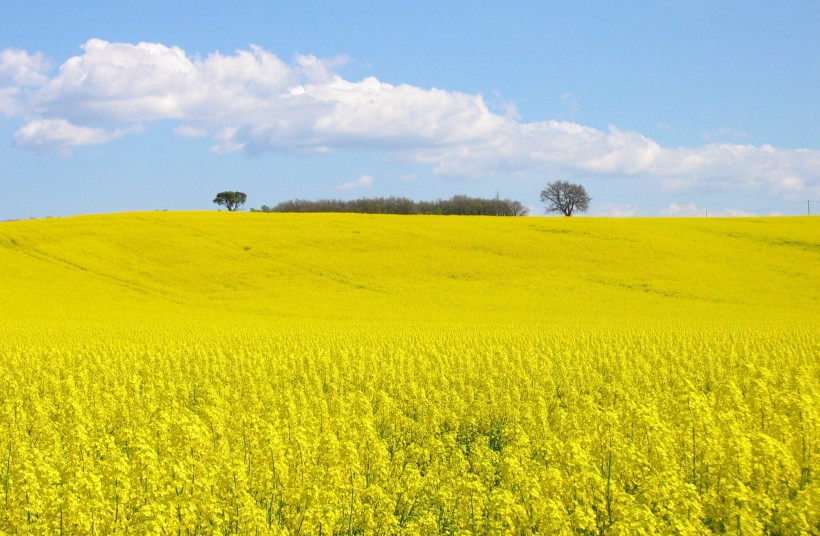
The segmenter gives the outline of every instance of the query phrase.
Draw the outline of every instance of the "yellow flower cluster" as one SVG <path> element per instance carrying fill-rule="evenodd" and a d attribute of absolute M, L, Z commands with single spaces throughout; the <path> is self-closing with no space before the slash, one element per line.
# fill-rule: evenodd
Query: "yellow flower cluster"
<path fill-rule="evenodd" d="M 0 223 L 0 534 L 605 534 L 820 533 L 820 221 L 812 218 L 648 220 L 246 214 L 210 213 L 144 213 Z"/>

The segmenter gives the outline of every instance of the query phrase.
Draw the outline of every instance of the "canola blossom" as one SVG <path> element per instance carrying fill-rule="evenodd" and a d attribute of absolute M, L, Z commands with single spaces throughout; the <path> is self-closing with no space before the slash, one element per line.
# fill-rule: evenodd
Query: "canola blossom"
<path fill-rule="evenodd" d="M 154 212 L 0 223 L 0 534 L 810 534 L 820 532 L 820 224 L 818 218 L 643 219 L 427 217 L 374 215 Z"/>

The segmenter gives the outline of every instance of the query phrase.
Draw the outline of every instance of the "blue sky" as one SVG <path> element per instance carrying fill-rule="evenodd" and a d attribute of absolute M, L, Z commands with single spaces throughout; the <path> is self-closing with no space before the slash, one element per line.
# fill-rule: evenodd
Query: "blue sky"
<path fill-rule="evenodd" d="M 245 191 L 253 208 L 295 198 L 402 196 L 427 200 L 459 194 L 517 199 L 542 215 L 538 194 L 548 181 L 563 179 L 584 184 L 593 199 L 589 214 L 630 216 L 780 214 L 805 214 L 807 199 L 820 203 L 820 5 L 815 1 L 483 2 L 362 2 L 54 2 L 7 0 L 0 5 L 0 219 L 138 210 L 212 210 L 214 194 L 225 189 Z"/>

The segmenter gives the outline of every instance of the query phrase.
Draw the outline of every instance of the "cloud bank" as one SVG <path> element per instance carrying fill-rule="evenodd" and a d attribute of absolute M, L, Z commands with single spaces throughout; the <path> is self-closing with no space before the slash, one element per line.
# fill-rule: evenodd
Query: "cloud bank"
<path fill-rule="evenodd" d="M 180 48 L 157 43 L 111 43 L 93 38 L 82 46 L 82 53 L 65 61 L 54 74 L 51 63 L 40 54 L 17 50 L 0 50 L 0 114 L 20 118 L 24 123 L 14 135 L 15 146 L 25 149 L 67 151 L 79 146 L 106 143 L 129 134 L 141 132 L 150 123 L 162 120 L 177 120 L 176 134 L 188 137 L 210 137 L 214 152 L 259 152 L 322 153 L 342 151 L 385 151 L 399 160 L 430 165 L 436 173 L 467 177 L 549 175 L 566 177 L 625 176 L 654 178 L 667 190 L 764 188 L 781 196 L 820 192 L 820 150 L 790 150 L 733 143 L 710 143 L 701 147 L 667 148 L 640 134 L 611 127 L 605 131 L 562 120 L 522 123 L 511 106 L 505 114 L 492 111 L 480 95 L 384 83 L 373 77 L 351 82 L 336 73 L 343 57 L 329 60 L 299 55 L 290 64 L 256 45 L 229 55 L 213 53 L 204 58 L 192 57 Z"/>

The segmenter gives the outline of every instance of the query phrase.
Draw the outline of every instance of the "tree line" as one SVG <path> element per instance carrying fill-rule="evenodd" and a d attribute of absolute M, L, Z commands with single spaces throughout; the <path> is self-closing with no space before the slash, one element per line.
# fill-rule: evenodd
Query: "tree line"
<path fill-rule="evenodd" d="M 349 200 L 331 199 L 310 200 L 296 199 L 282 202 L 272 207 L 264 205 L 259 209 L 250 209 L 257 212 L 345 212 L 374 214 L 465 215 L 512 216 L 526 216 L 530 210 L 520 202 L 508 199 L 493 198 L 489 199 L 457 195 L 449 199 L 440 199 L 433 201 L 417 201 L 404 197 L 380 197 Z"/>
<path fill-rule="evenodd" d="M 496 198 L 489 199 L 472 197 L 464 195 L 456 195 L 449 199 L 432 201 L 417 201 L 404 197 L 390 197 L 362 198 L 353 200 L 323 199 L 316 201 L 298 199 L 282 202 L 272 207 L 264 205 L 259 209 L 250 208 L 252 212 L 320 212 L 386 214 L 486 215 L 495 216 L 526 216 L 530 210 L 518 201 Z M 584 212 L 588 210 L 591 199 L 582 185 L 559 180 L 550 183 L 541 191 L 540 198 L 545 205 L 545 212 L 550 213 L 560 212 L 565 216 L 570 216 L 575 212 Z M 217 194 L 213 201 L 217 205 L 223 206 L 229 211 L 237 211 L 247 201 L 247 195 L 243 192 L 225 191 Z"/>

